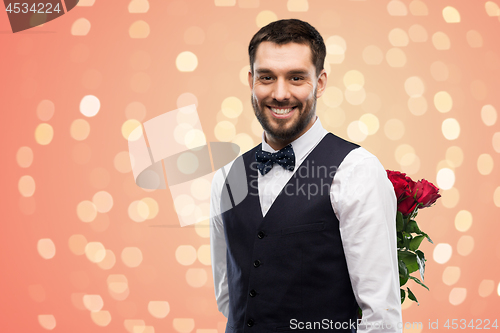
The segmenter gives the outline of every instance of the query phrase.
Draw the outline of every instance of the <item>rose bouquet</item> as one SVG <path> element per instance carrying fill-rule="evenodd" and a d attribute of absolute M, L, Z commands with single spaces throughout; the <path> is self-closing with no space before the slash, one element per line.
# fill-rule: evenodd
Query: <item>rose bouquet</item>
<path fill-rule="evenodd" d="M 415 182 L 404 173 L 396 171 L 386 170 L 389 179 L 393 184 L 397 200 L 396 230 L 397 234 L 398 262 L 399 271 L 400 287 L 404 286 L 410 279 L 429 290 L 429 289 L 424 283 L 425 262 L 426 260 L 423 252 L 418 249 L 425 237 L 431 244 L 432 242 L 428 235 L 419 228 L 415 219 L 419 209 L 429 207 L 441 196 L 438 188 L 431 183 L 424 179 Z M 413 301 L 418 302 L 412 291 L 407 287 L 408 298 Z M 406 299 L 406 291 L 401 288 L 401 304 Z M 419 271 L 421 280 L 416 277 L 410 275 L 411 273 Z"/>

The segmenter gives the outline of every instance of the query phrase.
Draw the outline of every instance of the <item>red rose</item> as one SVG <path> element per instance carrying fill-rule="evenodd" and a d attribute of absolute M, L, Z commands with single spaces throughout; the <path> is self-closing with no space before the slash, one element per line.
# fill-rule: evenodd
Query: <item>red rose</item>
<path fill-rule="evenodd" d="M 418 203 L 415 199 L 414 194 L 415 194 L 415 190 L 417 183 L 416 183 L 408 177 L 409 181 L 408 186 L 404 192 L 402 200 L 398 201 L 398 206 L 397 210 L 401 212 L 402 213 L 404 217 L 409 216 L 414 210 L 417 207 Z"/>
<path fill-rule="evenodd" d="M 386 170 L 388 178 L 392 182 L 397 200 L 398 200 L 398 202 L 406 195 L 406 191 L 408 187 L 410 178 L 405 176 L 407 174 L 396 171 Z"/>
<path fill-rule="evenodd" d="M 417 183 L 415 182 L 409 177 L 404 173 L 397 171 L 386 170 L 389 180 L 392 182 L 397 199 L 398 205 L 397 210 L 401 212 L 405 217 L 410 215 L 417 206 L 418 204 L 414 197 L 415 192 L 414 192 Z"/>
<path fill-rule="evenodd" d="M 435 185 L 431 183 L 424 179 L 418 181 L 413 192 L 416 194 L 416 199 L 419 204 L 419 208 L 429 207 L 436 202 L 436 200 L 442 195 L 438 194 L 439 190 Z"/>

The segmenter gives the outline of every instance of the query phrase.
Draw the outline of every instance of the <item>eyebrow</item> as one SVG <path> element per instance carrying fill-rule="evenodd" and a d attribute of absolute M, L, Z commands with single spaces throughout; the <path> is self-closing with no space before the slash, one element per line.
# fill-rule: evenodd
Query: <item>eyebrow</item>
<path fill-rule="evenodd" d="M 286 73 L 289 75 L 299 75 L 308 76 L 309 74 L 309 72 L 305 70 L 292 70 Z M 270 74 L 274 72 L 270 69 L 264 68 L 259 68 L 261 69 L 257 69 L 255 72 L 260 75 L 261 74 Z"/>

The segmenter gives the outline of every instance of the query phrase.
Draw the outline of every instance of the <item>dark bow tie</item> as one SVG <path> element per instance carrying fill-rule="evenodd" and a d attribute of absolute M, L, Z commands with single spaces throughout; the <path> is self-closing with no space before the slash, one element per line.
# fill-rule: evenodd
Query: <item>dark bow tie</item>
<path fill-rule="evenodd" d="M 280 164 L 285 170 L 293 171 L 295 166 L 295 157 L 291 143 L 285 147 L 275 153 L 266 152 L 261 149 L 257 151 L 256 150 L 255 159 L 258 163 L 258 169 L 263 176 L 270 171 L 275 163 Z"/>

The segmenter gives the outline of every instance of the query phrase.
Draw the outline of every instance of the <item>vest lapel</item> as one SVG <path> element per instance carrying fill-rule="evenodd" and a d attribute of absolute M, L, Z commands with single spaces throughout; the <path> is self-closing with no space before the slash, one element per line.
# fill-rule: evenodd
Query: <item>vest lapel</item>
<path fill-rule="evenodd" d="M 265 216 L 262 217 L 262 211 L 260 203 L 258 188 L 257 185 L 257 198 L 260 215 L 262 218 L 262 222 L 258 226 L 260 230 L 268 223 L 273 223 L 267 221 L 272 214 L 277 209 L 282 208 L 285 203 L 283 200 L 286 200 L 286 195 L 282 193 L 284 193 L 284 189 L 291 183 L 300 177 L 300 170 L 307 167 L 307 162 L 316 155 L 321 148 L 322 144 L 327 136 L 332 134 L 330 133 L 326 134 L 314 148 L 303 161 L 300 166 L 296 170 L 294 174 L 284 186 L 281 190 L 269 209 Z M 280 167 L 278 164 L 272 167 Z M 262 143 L 258 147 L 260 150 Z"/>

